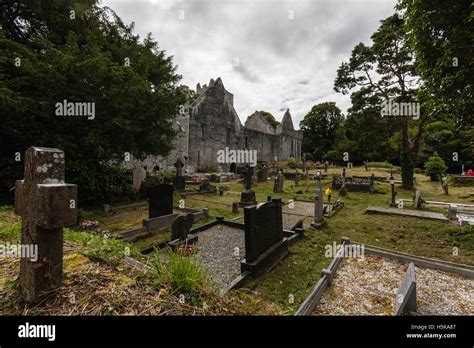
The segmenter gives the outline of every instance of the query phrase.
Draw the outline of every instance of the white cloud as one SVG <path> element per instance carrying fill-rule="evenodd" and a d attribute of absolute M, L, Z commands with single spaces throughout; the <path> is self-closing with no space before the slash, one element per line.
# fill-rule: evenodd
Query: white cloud
<path fill-rule="evenodd" d="M 350 98 L 334 92 L 333 85 L 337 69 L 342 61 L 349 58 L 353 47 L 360 42 L 368 43 L 373 32 L 378 28 L 380 21 L 392 14 L 396 0 L 209 0 L 168 0 L 150 1 L 104 0 L 101 5 L 111 7 L 126 23 L 135 22 L 135 30 L 142 38 L 150 31 L 161 48 L 174 57 L 174 63 L 178 65 L 178 73 L 183 76 L 182 83 L 194 88 L 197 83 L 207 84 L 211 78 L 221 77 L 227 90 L 234 94 L 234 106 L 242 122 L 255 110 L 265 110 L 274 114 L 280 121 L 284 110 L 290 107 L 295 127 L 314 104 L 327 101 L 335 101 L 344 112 L 350 105 Z M 241 66 L 233 67 L 236 58 Z"/>

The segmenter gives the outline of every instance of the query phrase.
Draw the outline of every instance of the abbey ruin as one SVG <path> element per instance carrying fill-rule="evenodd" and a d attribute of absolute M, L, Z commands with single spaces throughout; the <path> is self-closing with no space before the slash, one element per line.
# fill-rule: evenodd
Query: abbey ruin
<path fill-rule="evenodd" d="M 207 164 L 217 165 L 221 171 L 231 172 L 236 163 L 218 164 L 218 151 L 227 148 L 231 150 L 239 150 L 243 149 L 256 150 L 258 162 L 267 162 L 301 157 L 301 149 L 303 136 L 301 130 L 295 130 L 289 110 L 286 111 L 280 124 L 274 128 L 259 112 L 255 112 L 247 118 L 243 126 L 233 105 L 233 94 L 226 90 L 220 77 L 215 80 L 211 79 L 208 85 L 197 84 L 196 91 L 196 97 L 190 104 L 185 107 L 183 112 L 177 116 L 175 126 L 178 134 L 175 140 L 173 149 L 166 158 L 156 157 L 151 157 L 139 163 L 139 169 L 135 163 L 134 170 L 150 170 L 155 167 L 172 169 L 177 158 L 181 158 L 184 164 L 184 169 L 188 172 L 194 172 L 199 166 Z"/>

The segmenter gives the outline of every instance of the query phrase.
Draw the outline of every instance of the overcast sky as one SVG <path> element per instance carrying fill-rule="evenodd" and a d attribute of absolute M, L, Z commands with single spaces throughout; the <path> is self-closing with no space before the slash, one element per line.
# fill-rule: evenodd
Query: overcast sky
<path fill-rule="evenodd" d="M 371 34 L 378 28 L 380 21 L 394 13 L 395 0 L 144 0 L 140 1 L 126 0 L 102 0 L 101 5 L 110 7 L 128 24 L 135 21 L 135 31 L 143 38 L 150 31 L 160 48 L 173 56 L 183 83 L 194 89 L 197 83 L 208 84 L 211 78 L 221 77 L 226 89 L 234 95 L 234 106 L 242 122 L 257 109 L 271 112 L 280 121 L 284 112 L 289 107 L 295 127 L 314 104 L 333 100 L 345 113 L 350 104 L 350 96 L 343 96 L 332 89 L 337 69 L 343 61 L 349 58 L 353 47 L 360 42 L 369 43 Z"/>

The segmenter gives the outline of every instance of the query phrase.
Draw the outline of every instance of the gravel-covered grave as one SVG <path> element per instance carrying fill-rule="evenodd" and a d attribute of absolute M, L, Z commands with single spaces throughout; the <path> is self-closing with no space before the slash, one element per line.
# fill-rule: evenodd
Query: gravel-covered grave
<path fill-rule="evenodd" d="M 324 292 L 320 302 L 314 310 L 312 315 L 393 315 L 396 293 L 408 265 L 400 262 L 376 256 L 366 256 L 362 259 L 345 258 L 332 281 L 331 285 Z M 474 280 L 457 275 L 436 270 L 416 267 L 417 297 L 417 315 L 474 315 Z"/>
<path fill-rule="evenodd" d="M 216 225 L 199 233 L 196 245 L 198 251 L 193 255 L 201 261 L 201 266 L 206 269 L 212 281 L 222 289 L 241 274 L 241 260 L 245 258 L 245 239 L 244 230 L 242 230 L 224 225 Z"/>

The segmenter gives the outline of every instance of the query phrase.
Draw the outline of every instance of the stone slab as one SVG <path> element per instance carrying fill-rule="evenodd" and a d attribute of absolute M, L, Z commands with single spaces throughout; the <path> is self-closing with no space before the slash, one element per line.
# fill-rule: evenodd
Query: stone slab
<path fill-rule="evenodd" d="M 413 210 L 394 208 L 390 208 L 373 206 L 369 206 L 365 211 L 367 213 L 386 214 L 391 215 L 395 215 L 412 217 L 428 219 L 441 221 L 445 221 L 445 222 L 449 221 L 447 217 L 440 213 L 430 212 L 425 211 Z"/>
<path fill-rule="evenodd" d="M 402 281 L 397 291 L 397 294 L 395 300 L 395 315 L 401 315 L 408 312 L 416 312 L 416 285 L 415 268 L 414 263 L 410 263 Z"/>

